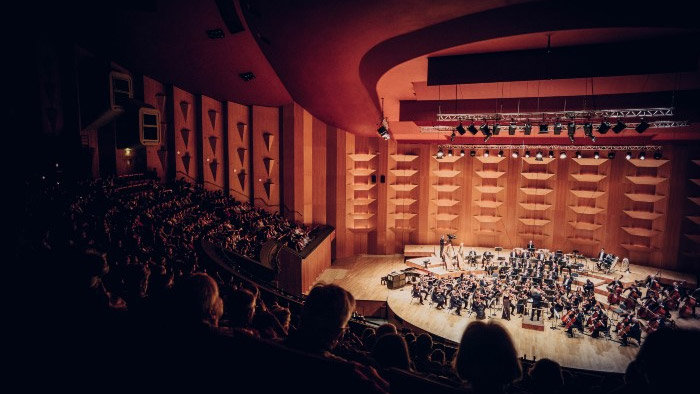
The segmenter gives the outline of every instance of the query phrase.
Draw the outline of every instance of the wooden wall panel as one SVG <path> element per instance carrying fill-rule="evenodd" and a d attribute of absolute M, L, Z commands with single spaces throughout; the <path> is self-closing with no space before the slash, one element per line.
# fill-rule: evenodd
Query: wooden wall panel
<path fill-rule="evenodd" d="M 696 146 L 683 154 L 679 161 L 685 168 L 686 175 L 683 179 L 683 184 L 672 190 L 679 190 L 682 201 L 677 204 L 683 209 L 680 232 L 680 254 L 679 259 L 682 268 L 691 271 L 700 272 L 700 147 Z M 678 157 L 682 155 L 675 155 Z"/>
<path fill-rule="evenodd" d="M 280 206 L 280 109 L 276 107 L 253 106 L 252 111 L 252 145 L 253 194 L 255 205 L 272 212 L 279 212 Z"/>
<path fill-rule="evenodd" d="M 336 132 L 335 128 L 331 128 L 315 118 L 313 123 L 312 140 L 313 144 L 312 151 L 312 189 L 313 223 L 319 224 L 323 224 L 327 223 L 327 205 L 326 192 L 329 188 L 327 182 L 327 139 L 329 134 Z"/>
<path fill-rule="evenodd" d="M 172 99 L 173 105 L 173 123 L 175 143 L 175 176 L 177 179 L 184 178 L 192 182 L 200 182 L 198 176 L 200 159 L 197 146 L 199 142 L 196 136 L 196 118 L 195 97 L 191 94 L 174 86 Z"/>
<path fill-rule="evenodd" d="M 144 102 L 152 106 L 160 111 L 160 137 L 161 141 L 159 145 L 152 145 L 146 146 L 146 158 L 147 168 L 156 172 L 162 183 L 166 182 L 168 173 L 168 140 L 170 132 L 167 120 L 167 108 L 168 100 L 166 100 L 166 89 L 165 85 L 144 75 L 143 80 Z"/>
<path fill-rule="evenodd" d="M 248 106 L 230 102 L 226 102 L 226 119 L 227 123 L 226 132 L 228 136 L 228 182 L 229 192 L 236 200 L 249 202 L 251 199 L 251 173 L 250 164 L 251 160 L 250 143 L 250 110 Z"/>
<path fill-rule="evenodd" d="M 225 179 L 228 177 L 224 155 L 225 146 L 223 106 L 221 102 L 206 96 L 201 95 L 200 98 L 201 105 L 198 109 L 200 114 L 199 118 L 200 122 L 199 129 L 201 130 L 199 143 L 201 144 L 202 159 L 201 160 L 204 187 L 209 190 L 225 190 Z"/>

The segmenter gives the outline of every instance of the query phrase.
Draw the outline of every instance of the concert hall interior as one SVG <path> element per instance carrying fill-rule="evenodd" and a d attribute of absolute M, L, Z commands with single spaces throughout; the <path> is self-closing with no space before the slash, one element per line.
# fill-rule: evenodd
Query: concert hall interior
<path fill-rule="evenodd" d="M 571 393 L 692 392 L 700 353 L 699 287 L 700 261 L 700 22 L 691 1 L 512 0 L 294 1 L 251 0 L 27 1 L 6 6 L 9 97 L 3 115 L 9 118 L 10 174 L 19 176 L 20 197 L 7 206 L 17 212 L 15 258 L 18 309 L 18 366 L 36 377 L 25 382 L 27 389 L 49 385 L 81 390 L 128 389 L 180 390 L 191 384 L 199 390 L 377 393 Z"/>

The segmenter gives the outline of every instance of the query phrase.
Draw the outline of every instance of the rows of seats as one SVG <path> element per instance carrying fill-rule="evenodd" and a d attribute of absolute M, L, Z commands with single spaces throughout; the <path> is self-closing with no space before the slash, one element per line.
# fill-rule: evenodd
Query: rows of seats
<path fill-rule="evenodd" d="M 647 341 L 638 361 L 632 364 L 623 386 L 619 375 L 563 370 L 552 360 L 539 360 L 535 363 L 518 360 L 508 333 L 496 323 L 473 323 L 468 327 L 458 348 L 435 342 L 430 335 L 397 330 L 391 323 L 377 327 L 352 316 L 356 300 L 346 291 L 334 285 L 316 286 L 304 300 L 290 298 L 266 283 L 257 283 L 203 251 L 202 240 L 256 259 L 260 243 L 272 237 L 297 250 L 309 242 L 307 228 L 238 202 L 218 192 L 207 191 L 182 181 L 163 186 L 153 179 L 135 178 L 86 181 L 73 185 L 36 185 L 26 206 L 27 220 L 21 232 L 20 256 L 25 263 L 41 267 L 42 277 L 32 284 L 38 299 L 35 346 L 42 349 L 41 373 L 53 373 L 74 389 L 133 387 L 180 390 L 192 383 L 201 391 L 211 388 L 239 391 L 384 392 L 607 392 L 619 386 L 621 391 L 660 387 L 664 371 L 684 372 L 667 352 L 682 342 L 686 353 L 694 351 L 698 344 L 696 332 L 662 332 Z"/>

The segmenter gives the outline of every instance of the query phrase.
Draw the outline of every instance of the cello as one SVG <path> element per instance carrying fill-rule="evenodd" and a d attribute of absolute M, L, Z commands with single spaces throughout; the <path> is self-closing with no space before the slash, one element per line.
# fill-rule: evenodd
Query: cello
<path fill-rule="evenodd" d="M 688 295 L 681 303 L 679 307 L 679 316 L 683 318 L 690 318 L 693 314 L 696 303 L 696 299 L 692 296 Z"/>

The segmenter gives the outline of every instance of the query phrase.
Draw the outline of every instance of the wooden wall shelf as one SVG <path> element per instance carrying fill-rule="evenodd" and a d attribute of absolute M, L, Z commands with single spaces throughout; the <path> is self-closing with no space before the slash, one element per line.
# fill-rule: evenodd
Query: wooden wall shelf
<path fill-rule="evenodd" d="M 556 174 L 551 173 L 537 172 L 524 172 L 520 174 L 525 178 L 529 180 L 547 180 L 554 176 Z"/>
<path fill-rule="evenodd" d="M 542 238 L 546 238 L 551 236 L 551 234 L 544 234 L 528 232 L 521 232 L 517 234 L 519 237 L 528 238 L 535 238 L 533 239 Z"/>
<path fill-rule="evenodd" d="M 549 221 L 551 220 L 544 219 L 524 218 L 518 218 L 519 221 L 524 224 L 530 226 L 543 226 L 551 222 Z"/>
<path fill-rule="evenodd" d="M 409 206 L 413 204 L 417 201 L 416 199 L 404 198 L 396 198 L 392 199 L 389 199 L 390 202 L 396 205 L 405 206 Z"/>
<path fill-rule="evenodd" d="M 573 160 L 577 163 L 582 166 L 598 166 L 605 163 L 608 159 L 601 158 L 597 159 L 593 158 L 575 158 L 571 159 Z"/>
<path fill-rule="evenodd" d="M 478 222 L 483 223 L 494 223 L 500 221 L 501 221 L 502 217 L 498 216 L 480 215 L 476 215 L 478 216 L 473 216 Z"/>
<path fill-rule="evenodd" d="M 587 238 L 567 237 L 567 241 L 568 240 L 573 243 L 584 245 L 596 245 L 600 243 L 600 241 L 596 239 Z"/>
<path fill-rule="evenodd" d="M 639 185 L 657 185 L 667 180 L 668 179 L 663 177 L 641 176 L 625 176 L 631 183 Z"/>
<path fill-rule="evenodd" d="M 591 182 L 595 183 L 599 182 L 604 179 L 607 175 L 591 174 L 570 174 L 573 178 L 580 182 Z"/>
<path fill-rule="evenodd" d="M 376 184 L 353 184 L 352 186 L 354 190 L 359 191 L 365 191 L 370 190 L 376 186 Z"/>
<path fill-rule="evenodd" d="M 660 233 L 660 231 L 646 228 L 636 227 L 621 227 L 623 230 L 631 235 L 649 238 L 654 237 Z"/>
<path fill-rule="evenodd" d="M 458 232 L 459 230 L 458 228 L 441 225 L 434 227 L 431 228 L 432 231 L 441 232 Z"/>
<path fill-rule="evenodd" d="M 475 171 L 475 172 L 480 178 L 489 179 L 496 179 L 504 175 L 506 173 L 503 171 Z"/>
<path fill-rule="evenodd" d="M 500 207 L 503 203 L 504 202 L 498 201 L 494 201 L 476 200 L 478 201 L 474 201 L 474 204 L 482 208 L 496 208 Z"/>
<path fill-rule="evenodd" d="M 409 220 L 416 216 L 418 214 L 412 213 L 393 213 L 392 216 L 397 220 Z"/>
<path fill-rule="evenodd" d="M 694 204 L 699 205 L 700 205 L 700 197 L 688 197 Z"/>
<path fill-rule="evenodd" d="M 623 210 L 624 213 L 630 217 L 635 219 L 650 220 L 654 220 L 659 218 L 663 216 L 664 215 L 659 213 L 653 212 L 643 211 Z"/>
<path fill-rule="evenodd" d="M 375 171 L 374 169 L 364 168 L 355 168 L 348 171 L 354 176 L 368 176 L 374 173 Z"/>
<path fill-rule="evenodd" d="M 458 185 L 432 185 L 434 189 L 438 191 L 439 192 L 453 192 L 457 190 L 460 186 Z"/>
<path fill-rule="evenodd" d="M 459 155 L 454 155 L 450 157 L 446 155 L 439 159 L 436 156 L 432 156 L 434 160 L 435 160 L 440 163 L 453 163 L 459 160 L 462 157 Z"/>
<path fill-rule="evenodd" d="M 655 248 L 650 246 L 635 244 L 621 244 L 622 247 L 627 250 L 633 252 L 649 252 Z"/>
<path fill-rule="evenodd" d="M 625 197 L 626 195 L 630 200 L 638 202 L 644 202 L 651 203 L 659 201 L 665 198 L 665 196 L 648 194 L 632 193 L 625 193 Z"/>
<path fill-rule="evenodd" d="M 377 155 L 373 154 L 359 154 L 355 153 L 357 154 L 351 154 L 349 155 L 350 159 L 356 162 L 366 162 L 372 160 Z"/>
<path fill-rule="evenodd" d="M 486 157 L 482 156 L 477 156 L 476 159 L 482 163 L 491 164 L 499 163 L 505 159 L 507 157 L 499 157 L 495 155 L 493 156 L 489 155 L 491 156 Z"/>
<path fill-rule="evenodd" d="M 377 200 L 373 198 L 353 198 L 352 201 L 353 205 L 361 206 L 366 205 L 368 205 Z"/>
<path fill-rule="evenodd" d="M 389 170 L 389 172 L 398 177 L 407 177 L 415 175 L 415 174 L 419 172 L 417 170 L 409 169 L 393 169 Z"/>
<path fill-rule="evenodd" d="M 458 215 L 454 214 L 440 213 L 442 214 L 438 214 L 434 217 L 438 220 L 443 221 L 451 221 L 458 217 Z"/>
<path fill-rule="evenodd" d="M 527 203 L 520 203 L 520 206 L 526 210 L 533 211 L 543 211 L 548 209 L 553 205 L 549 204 L 545 204 Z"/>
<path fill-rule="evenodd" d="M 356 233 L 367 233 L 376 230 L 376 227 L 372 226 L 368 227 L 348 227 L 348 231 L 349 230 Z"/>
<path fill-rule="evenodd" d="M 605 209 L 596 207 L 580 206 L 570 206 L 568 207 L 574 211 L 574 212 L 578 214 L 593 215 L 603 212 Z"/>
<path fill-rule="evenodd" d="M 670 160 L 660 159 L 653 159 L 655 160 L 647 159 L 643 160 L 639 159 L 629 159 L 628 162 L 629 162 L 636 167 L 652 168 L 656 168 L 660 167 L 668 162 Z"/>
<path fill-rule="evenodd" d="M 475 231 L 475 233 L 480 234 L 486 235 L 490 235 L 492 236 L 500 233 L 503 231 L 496 229 L 482 229 Z"/>
<path fill-rule="evenodd" d="M 579 190 L 570 190 L 576 197 L 593 199 L 598 198 L 604 195 L 606 193 L 603 191 Z"/>
<path fill-rule="evenodd" d="M 418 158 L 418 155 L 398 154 L 393 154 L 389 156 L 397 162 L 409 162 L 413 161 Z"/>
<path fill-rule="evenodd" d="M 544 157 L 540 160 L 538 160 L 534 157 L 523 157 L 522 160 L 529 164 L 536 165 L 546 165 L 550 163 L 555 160 L 554 158 Z"/>
<path fill-rule="evenodd" d="M 538 196 L 546 195 L 552 192 L 554 190 L 547 188 L 535 188 L 521 187 L 520 189 L 524 194 L 529 195 L 540 195 Z"/>
<path fill-rule="evenodd" d="M 437 177 L 442 178 L 451 178 L 456 176 L 461 172 L 457 170 L 436 170 L 431 172 L 437 176 Z"/>
<path fill-rule="evenodd" d="M 390 227 L 390 231 L 391 230 L 395 232 L 414 232 L 416 229 L 413 227 Z"/>
<path fill-rule="evenodd" d="M 481 185 L 479 186 L 475 186 L 475 187 L 480 193 L 485 194 L 494 194 L 499 192 L 505 188 L 498 186 L 485 186 Z"/>
<path fill-rule="evenodd" d="M 433 203 L 438 206 L 446 207 L 450 207 L 455 205 L 460 202 L 458 200 L 448 199 L 438 199 L 436 200 L 432 200 Z"/>
<path fill-rule="evenodd" d="M 693 243 L 700 244 L 700 235 L 690 234 L 684 234 L 684 236 L 691 240 Z"/>
<path fill-rule="evenodd" d="M 413 184 L 394 184 L 390 185 L 391 188 L 397 191 L 410 191 L 417 187 L 417 185 Z"/>
<path fill-rule="evenodd" d="M 572 227 L 578 230 L 593 231 L 594 231 L 602 227 L 602 225 L 593 223 L 581 222 L 575 222 L 571 221 L 573 222 L 568 222 Z"/>
<path fill-rule="evenodd" d="M 687 216 L 685 217 L 696 224 L 700 225 L 700 216 Z"/>
<path fill-rule="evenodd" d="M 371 219 L 374 215 L 374 213 L 351 213 L 350 215 L 354 218 L 352 219 L 361 220 L 366 220 Z"/>

